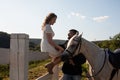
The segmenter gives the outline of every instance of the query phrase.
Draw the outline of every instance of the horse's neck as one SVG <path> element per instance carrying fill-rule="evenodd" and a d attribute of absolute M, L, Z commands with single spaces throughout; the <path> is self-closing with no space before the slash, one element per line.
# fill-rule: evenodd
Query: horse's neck
<path fill-rule="evenodd" d="M 83 38 L 82 43 L 81 50 L 89 62 L 92 67 L 92 68 L 97 69 L 99 68 L 97 67 L 101 67 L 101 64 L 99 64 L 103 62 L 103 59 L 100 58 L 103 58 L 103 53 L 102 55 L 103 51 L 104 50 L 100 50 L 102 49 L 100 48 L 96 45 L 95 44 L 84 39 Z"/>

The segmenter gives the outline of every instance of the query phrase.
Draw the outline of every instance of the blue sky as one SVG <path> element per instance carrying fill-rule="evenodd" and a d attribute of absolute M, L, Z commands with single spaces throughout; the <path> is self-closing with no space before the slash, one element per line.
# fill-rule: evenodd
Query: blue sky
<path fill-rule="evenodd" d="M 55 33 L 54 39 L 61 39 L 66 40 L 67 38 L 67 36 L 68 30 L 73 29 L 77 29 L 80 33 L 83 32 L 83 37 L 88 40 L 92 41 L 97 40 L 104 40 L 109 39 L 110 35 L 112 37 L 117 34 L 120 33 L 120 0 L 0 0 L 0 31 L 3 31 L 11 34 L 12 33 L 24 33 L 28 34 L 30 38 L 40 38 L 42 37 L 41 26 L 43 21 L 45 17 L 48 13 L 53 12 L 58 16 L 56 23 L 53 25 L 53 29 Z"/>

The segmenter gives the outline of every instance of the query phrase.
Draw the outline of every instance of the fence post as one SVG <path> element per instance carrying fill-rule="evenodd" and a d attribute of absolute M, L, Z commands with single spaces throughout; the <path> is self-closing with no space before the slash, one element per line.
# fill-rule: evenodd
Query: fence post
<path fill-rule="evenodd" d="M 24 34 L 11 34 L 11 40 L 10 45 L 11 43 L 10 48 L 10 80 L 28 80 L 28 58 L 29 44 L 29 39 L 28 35 Z"/>

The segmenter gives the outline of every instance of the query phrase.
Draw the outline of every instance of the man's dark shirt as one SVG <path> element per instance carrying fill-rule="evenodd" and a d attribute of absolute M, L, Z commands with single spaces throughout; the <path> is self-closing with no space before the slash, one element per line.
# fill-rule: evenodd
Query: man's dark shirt
<path fill-rule="evenodd" d="M 62 60 L 64 61 L 63 65 L 62 70 L 64 74 L 75 75 L 81 75 L 82 71 L 82 69 L 81 65 L 85 63 L 86 61 L 86 60 L 85 56 L 81 53 L 77 55 L 70 59 L 74 60 L 73 61 L 75 65 L 71 64 L 70 63 L 69 58 L 65 58 L 64 55 Z M 66 41 L 65 44 L 61 45 L 59 45 L 65 49 L 66 47 L 66 45 L 68 41 Z M 67 56 L 66 55 L 66 57 L 67 57 Z"/>
<path fill-rule="evenodd" d="M 73 57 L 72 59 L 75 65 L 70 64 L 70 61 L 68 60 L 65 61 L 63 65 L 62 70 L 64 74 L 75 75 L 81 75 L 82 71 L 82 69 L 81 65 L 85 63 L 86 61 L 86 59 L 82 53 L 80 54 L 79 54 Z"/>

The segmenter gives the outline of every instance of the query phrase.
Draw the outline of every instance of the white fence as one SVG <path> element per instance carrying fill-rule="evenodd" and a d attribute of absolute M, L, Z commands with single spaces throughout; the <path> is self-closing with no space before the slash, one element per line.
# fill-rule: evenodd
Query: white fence
<path fill-rule="evenodd" d="M 29 61 L 42 60 L 49 58 L 49 56 L 48 56 L 46 52 L 46 54 L 39 52 L 36 51 L 32 52 L 34 51 L 29 51 L 29 36 L 25 34 L 11 34 L 10 45 L 10 49 L 8 49 L 0 48 L 0 64 L 10 64 L 10 80 L 28 80 L 28 63 Z M 41 80 L 39 77 L 38 79 L 35 80 Z M 42 80 L 46 80 L 47 79 L 42 79 Z M 46 77 L 49 75 L 45 76 Z M 43 76 L 42 78 L 44 78 Z"/>
<path fill-rule="evenodd" d="M 48 59 L 49 57 L 47 53 L 43 53 L 36 51 L 29 51 L 29 36 L 26 34 L 11 34 L 10 45 L 10 49 L 8 49 L 0 48 L 0 64 L 10 64 L 10 80 L 28 80 L 28 63 L 29 61 L 42 60 Z M 35 80 L 51 80 L 51 79 L 53 75 L 47 74 L 45 74 L 45 75 L 38 78 Z"/>

